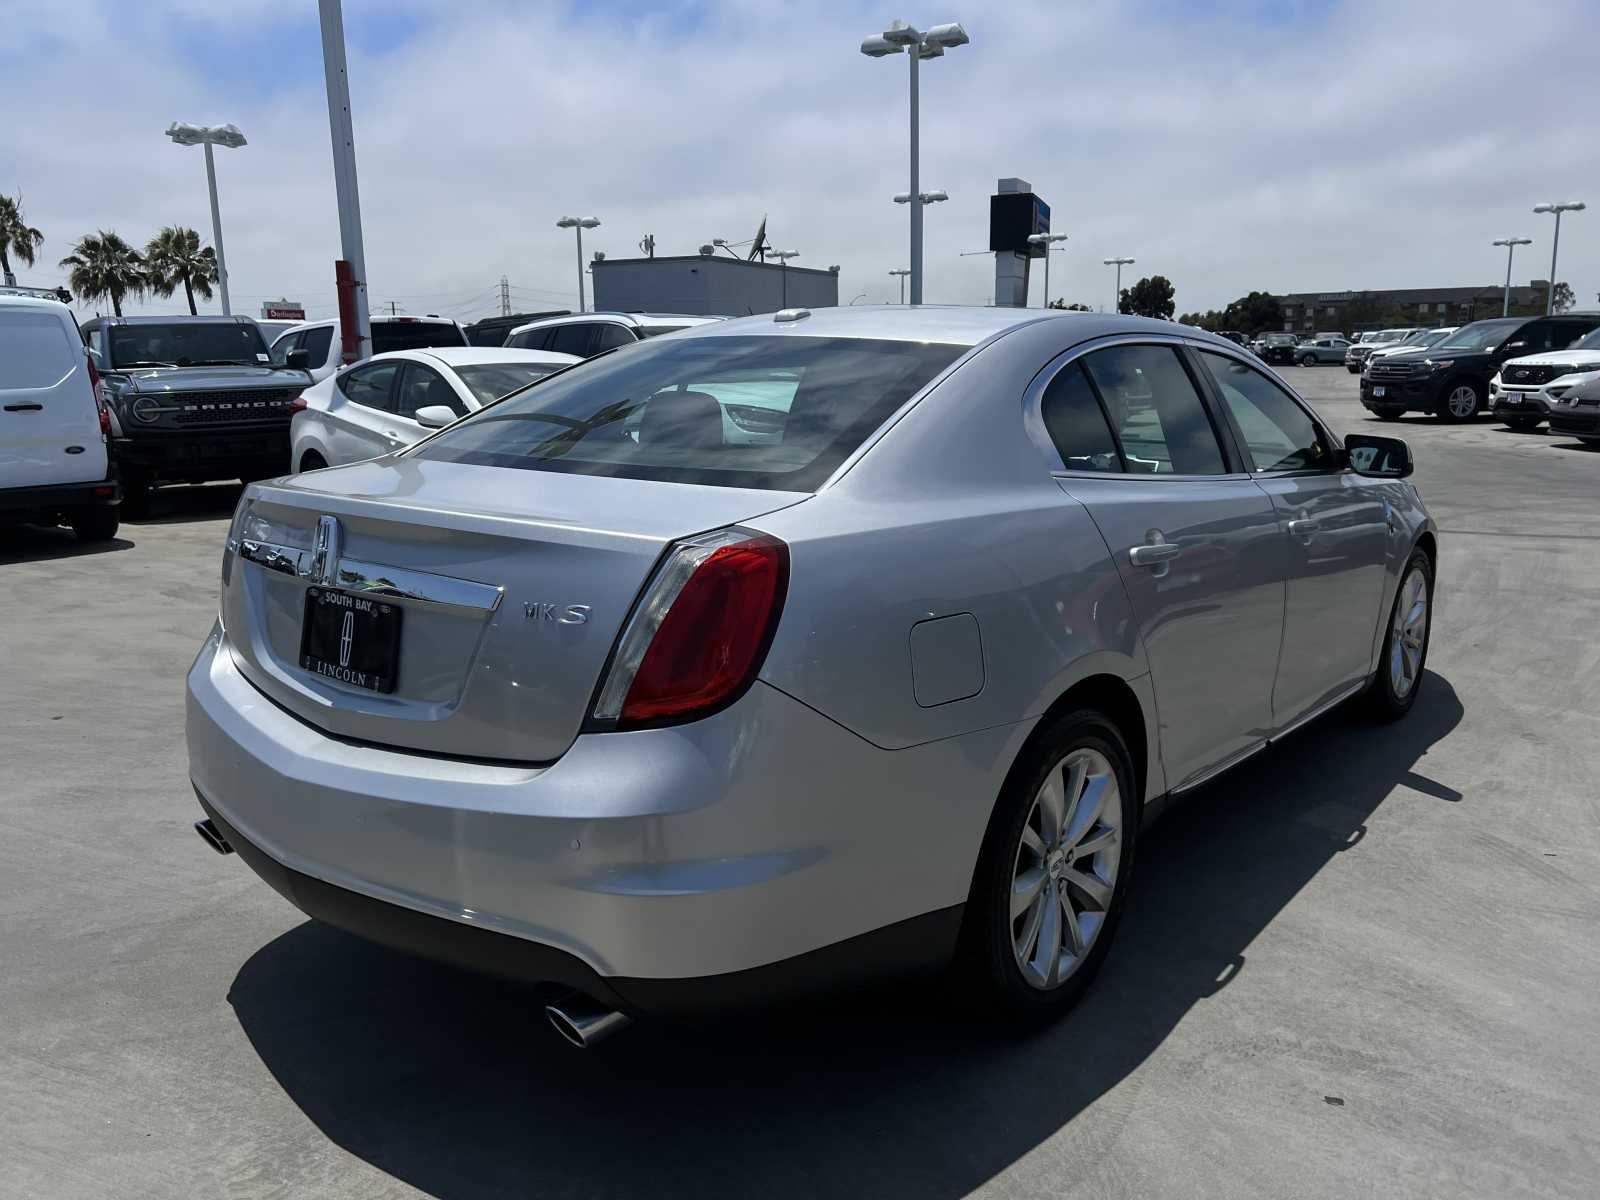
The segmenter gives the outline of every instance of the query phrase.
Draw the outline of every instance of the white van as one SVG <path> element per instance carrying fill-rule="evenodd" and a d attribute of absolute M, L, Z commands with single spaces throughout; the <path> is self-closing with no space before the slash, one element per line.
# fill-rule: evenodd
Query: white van
<path fill-rule="evenodd" d="M 108 417 L 99 393 L 99 382 L 70 309 L 59 301 L 0 294 L 0 523 L 68 524 L 84 542 L 112 539 L 119 526 L 120 497 L 108 456 Z"/>
<path fill-rule="evenodd" d="M 271 361 L 277 365 L 300 366 L 310 371 L 314 382 L 320 382 L 332 375 L 341 364 L 342 345 L 340 323 L 337 319 L 303 323 L 284 333 L 270 344 Z M 374 354 L 434 347 L 457 347 L 470 345 L 460 323 L 451 319 L 434 316 L 373 315 L 370 319 Z M 305 351 L 305 357 L 290 364 L 287 356 L 296 351 Z"/>

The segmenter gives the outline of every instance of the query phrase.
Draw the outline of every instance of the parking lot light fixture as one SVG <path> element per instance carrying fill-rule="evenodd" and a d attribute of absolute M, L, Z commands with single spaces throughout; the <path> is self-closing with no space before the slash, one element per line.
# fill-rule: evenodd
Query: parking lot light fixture
<path fill-rule="evenodd" d="M 248 141 L 236 125 L 201 126 L 183 122 L 172 122 L 165 133 L 177 145 L 203 145 L 205 157 L 221 305 L 224 315 L 231 315 L 231 309 L 220 217 L 212 146 L 219 145 L 232 149 L 246 145 Z"/>
<path fill-rule="evenodd" d="M 1045 233 L 1029 235 L 1027 240 L 1031 244 L 1043 246 L 1045 251 L 1044 260 L 1044 307 L 1048 308 L 1050 303 L 1048 282 L 1050 261 L 1049 254 L 1052 248 L 1052 243 L 1068 241 L 1069 235 L 1062 233 L 1051 234 Z"/>
<path fill-rule="evenodd" d="M 1113 312 L 1120 312 L 1120 297 L 1121 289 L 1120 284 L 1121 270 L 1123 266 L 1133 264 L 1136 260 L 1128 256 L 1102 259 L 1104 265 L 1114 265 L 1116 269 L 1116 279 Z"/>
<path fill-rule="evenodd" d="M 799 252 L 794 250 L 784 250 L 770 249 L 766 252 L 770 257 L 778 259 L 781 267 L 782 291 L 782 298 L 780 309 L 787 309 L 786 270 L 787 259 L 799 256 Z"/>
<path fill-rule="evenodd" d="M 906 302 L 905 291 L 906 278 L 911 272 L 907 269 L 893 269 L 887 273 L 892 277 L 899 277 L 900 281 L 900 302 L 903 306 Z"/>
<path fill-rule="evenodd" d="M 1551 265 L 1547 293 L 1546 316 L 1553 313 L 1554 290 L 1556 285 L 1556 270 L 1561 214 L 1568 211 L 1583 211 L 1586 207 L 1585 201 L 1572 201 L 1544 203 L 1536 205 L 1532 211 L 1537 214 L 1552 213 L 1555 217 L 1555 227 L 1553 236 Z"/>
<path fill-rule="evenodd" d="M 585 266 L 582 245 L 582 229 L 598 227 L 602 222 L 596 217 L 579 217 L 563 216 L 557 222 L 557 228 L 571 228 L 575 229 L 577 249 L 580 313 L 587 311 L 584 284 L 584 272 Z"/>
<path fill-rule="evenodd" d="M 1512 267 L 1512 259 L 1516 245 L 1530 245 L 1533 239 L 1515 237 L 1493 240 L 1493 245 L 1507 247 L 1507 267 L 1503 301 L 1503 316 L 1509 316 L 1509 295 L 1511 283 Z M 1552 266 L 1552 280 L 1555 271 Z"/>
<path fill-rule="evenodd" d="M 921 60 L 941 57 L 949 49 L 968 44 L 971 40 L 959 23 L 938 24 L 925 32 L 897 19 L 880 34 L 872 34 L 862 41 L 860 51 L 873 59 L 906 52 L 909 59 L 910 175 L 909 187 L 902 202 L 909 205 L 910 223 L 910 256 L 911 304 L 922 304 L 922 269 L 923 209 L 926 203 L 935 202 L 928 197 L 947 198 L 943 193 L 922 193 L 919 184 L 919 64 Z M 911 196 L 922 197 L 923 203 L 910 204 Z"/>

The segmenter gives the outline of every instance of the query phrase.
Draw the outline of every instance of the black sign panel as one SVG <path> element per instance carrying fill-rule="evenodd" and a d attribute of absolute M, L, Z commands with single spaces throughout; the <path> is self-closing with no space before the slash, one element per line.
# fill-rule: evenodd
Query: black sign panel
<path fill-rule="evenodd" d="M 1027 254 L 1033 257 L 1042 257 L 1045 252 L 1044 244 L 1030 244 L 1027 239 L 1033 234 L 1050 232 L 1050 206 L 1036 195 L 1030 193 L 1004 193 L 991 195 L 990 222 L 990 252 L 1013 251 Z"/>
<path fill-rule="evenodd" d="M 402 609 L 382 600 L 313 586 L 306 593 L 299 666 L 308 671 L 351 686 L 382 693 L 393 692 L 396 683 Z"/>

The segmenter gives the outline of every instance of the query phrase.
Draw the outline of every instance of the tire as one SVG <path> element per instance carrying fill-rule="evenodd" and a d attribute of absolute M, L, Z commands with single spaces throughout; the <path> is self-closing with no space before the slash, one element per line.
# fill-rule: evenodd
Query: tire
<path fill-rule="evenodd" d="M 1421 688 L 1431 630 L 1434 593 L 1433 571 L 1427 555 L 1418 548 L 1409 559 L 1388 618 L 1381 659 L 1366 696 L 1369 711 L 1379 720 L 1394 721 L 1408 713 Z M 1420 595 L 1422 607 L 1420 616 L 1410 615 Z M 1396 640 L 1401 638 L 1400 657 L 1396 658 Z M 1413 585 L 1418 579 L 1422 585 L 1419 593 Z M 1414 628 L 1419 619 L 1421 625 L 1419 636 Z M 1404 640 L 1408 634 L 1413 636 L 1409 643 Z"/>
<path fill-rule="evenodd" d="M 124 472 L 122 478 L 122 489 L 121 514 L 129 519 L 141 520 L 149 516 L 152 485 L 150 479 L 142 473 L 134 472 Z"/>
<path fill-rule="evenodd" d="M 1440 401 L 1436 415 L 1442 420 L 1453 423 L 1461 423 L 1475 419 L 1483 411 L 1483 388 L 1473 381 L 1464 379 L 1451 382 Z M 1467 411 L 1467 402 L 1470 395 L 1470 411 Z"/>
<path fill-rule="evenodd" d="M 1361 368 L 1357 366 L 1347 366 L 1347 372 L 1351 374 L 1355 374 L 1359 375 Z"/>
<path fill-rule="evenodd" d="M 1530 432 L 1536 430 L 1541 423 L 1541 419 L 1521 417 L 1507 417 L 1505 421 L 1506 426 L 1513 431 L 1522 432 Z"/>
<path fill-rule="evenodd" d="M 108 541 L 116 537 L 120 522 L 120 508 L 115 504 L 97 506 L 81 510 L 72 517 L 68 523 L 79 541 L 88 543 Z"/>
<path fill-rule="evenodd" d="M 1312 367 L 1316 365 L 1318 361 L 1315 356 L 1302 356 L 1298 361 L 1298 365 L 1302 367 Z"/>
<path fill-rule="evenodd" d="M 1403 410 L 1385 409 L 1387 410 L 1373 410 L 1375 414 L 1380 420 L 1390 422 L 1398 421 L 1403 414 Z"/>
<path fill-rule="evenodd" d="M 302 472 L 325 469 L 328 465 L 324 458 L 316 451 L 307 451 L 302 456 L 298 470 Z"/>
<path fill-rule="evenodd" d="M 1068 1010 L 1089 984 L 1109 951 L 1125 902 L 1131 876 L 1140 807 L 1131 757 L 1118 727 L 1095 709 L 1081 709 L 1063 715 L 1032 743 L 1010 773 L 986 832 L 967 906 L 959 965 L 962 985 L 979 1011 L 992 1018 L 1028 1025 L 1053 1019 Z M 1039 882 L 1032 901 L 1013 917 L 1016 881 L 1030 874 Z M 1066 819 L 1052 822 L 1046 782 L 1053 779 Z M 1101 802 L 1093 817 L 1085 818 L 1069 792 L 1075 786 L 1079 800 Z M 1049 945 L 1059 946 L 1049 984 L 1043 974 L 1050 964 Z M 1078 848 L 1093 844 L 1092 857 L 1074 859 Z M 1063 900 L 1075 914 L 1069 925 Z M 1052 840 L 1051 825 L 1062 832 Z"/>

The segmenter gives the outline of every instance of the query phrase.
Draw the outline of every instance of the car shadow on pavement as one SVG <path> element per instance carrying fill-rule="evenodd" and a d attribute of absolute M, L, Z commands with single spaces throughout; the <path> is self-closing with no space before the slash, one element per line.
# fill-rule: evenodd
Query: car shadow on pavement
<path fill-rule="evenodd" d="M 79 541 L 69 528 L 24 525 L 0 528 L 0 566 L 101 554 L 130 549 L 136 544 L 121 536 L 105 541 L 87 543 Z"/>
<path fill-rule="evenodd" d="M 1600 453 L 1600 443 L 1586 443 L 1579 440 L 1554 442 L 1550 443 L 1555 449 L 1583 453 Z M 1560 437 L 1560 434 L 1555 434 L 1554 437 Z"/>
<path fill-rule="evenodd" d="M 148 515 L 134 518 L 124 512 L 123 523 L 142 526 L 185 523 L 205 520 L 224 519 L 232 515 L 244 486 L 240 482 L 214 484 L 179 485 L 156 488 L 150 495 Z"/>
<path fill-rule="evenodd" d="M 1463 797 L 1426 777 L 1423 757 L 1461 721 L 1463 709 L 1448 682 L 1430 671 L 1413 713 L 1397 724 L 1376 726 L 1347 706 L 1188 797 L 1144 837 L 1128 913 L 1104 970 L 1073 1013 L 1033 1034 L 999 1031 L 960 1016 L 928 984 L 832 1004 L 823 1010 L 706 1026 L 643 1022 L 592 1052 L 575 1051 L 547 1028 L 536 993 L 387 951 L 313 922 L 303 923 L 257 951 L 241 968 L 228 995 L 243 1030 L 286 1094 L 340 1147 L 428 1194 L 444 1197 L 515 1195 L 962 1197 L 1043 1143 L 1138 1067 L 1194 1007 L 1239 977 L 1249 944 L 1328 862 L 1361 843 L 1371 814 L 1401 785 L 1447 802 Z"/>

